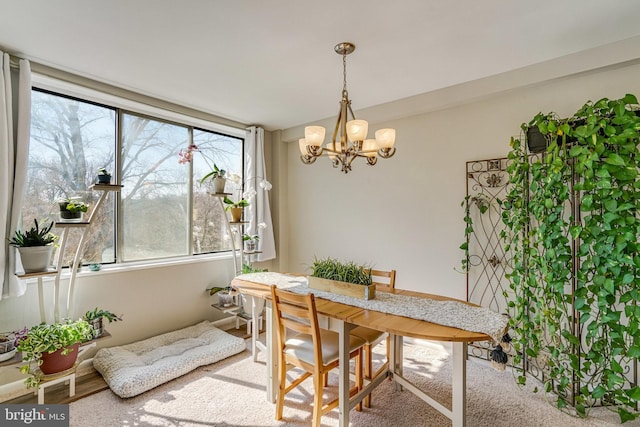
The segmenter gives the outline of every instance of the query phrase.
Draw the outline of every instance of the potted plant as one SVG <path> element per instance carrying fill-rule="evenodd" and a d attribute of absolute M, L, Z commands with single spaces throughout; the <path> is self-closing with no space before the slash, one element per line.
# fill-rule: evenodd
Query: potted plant
<path fill-rule="evenodd" d="M 218 302 L 219 306 L 225 308 L 234 305 L 234 299 L 235 293 L 229 285 L 225 287 L 213 287 L 209 289 L 209 295 L 218 295 Z"/>
<path fill-rule="evenodd" d="M 14 356 L 17 351 L 14 344 L 14 338 L 11 334 L 7 333 L 0 333 L 0 362 L 2 362 L 10 359 Z"/>
<path fill-rule="evenodd" d="M 86 321 L 92 325 L 94 332 L 94 338 L 97 338 L 103 335 L 104 331 L 103 324 L 103 319 L 107 319 L 108 323 L 114 322 L 121 321 L 122 317 L 111 312 L 107 310 L 101 309 L 97 307 L 92 310 L 87 311 L 83 317 Z"/>
<path fill-rule="evenodd" d="M 69 198 L 67 199 L 63 199 L 59 201 L 60 215 L 61 221 L 81 221 L 83 215 L 88 209 L 88 205 L 81 201 L 77 198 Z"/>
<path fill-rule="evenodd" d="M 226 172 L 224 169 L 220 169 L 215 163 L 213 166 L 213 170 L 204 176 L 200 181 L 202 185 L 207 179 L 211 179 L 213 183 L 214 187 L 214 193 L 224 193 L 225 186 L 226 184 L 226 180 L 225 176 Z"/>
<path fill-rule="evenodd" d="M 98 184 L 110 184 L 111 182 L 111 173 L 110 173 L 103 167 L 99 168 L 98 167 L 97 176 L 97 180 Z"/>
<path fill-rule="evenodd" d="M 9 239 L 10 245 L 17 247 L 25 273 L 47 271 L 50 264 L 51 255 L 54 247 L 52 243 L 56 240 L 57 236 L 50 232 L 54 224 L 51 222 L 41 229 L 36 219 L 34 219 L 34 225 L 31 229 L 24 231 L 16 230 L 14 237 Z"/>
<path fill-rule="evenodd" d="M 247 233 L 244 233 L 242 237 L 245 244 L 245 250 L 248 252 L 252 252 L 256 251 L 257 247 L 257 242 L 258 242 L 260 238 L 258 234 L 251 235 Z"/>
<path fill-rule="evenodd" d="M 353 262 L 344 262 L 328 257 L 329 258 L 319 260 L 316 258 L 312 266 L 312 274 L 307 277 L 310 288 L 337 293 L 343 295 L 348 295 L 369 300 L 375 298 L 375 287 L 372 283 L 371 269 L 369 266 L 359 265 Z"/>
<path fill-rule="evenodd" d="M 223 200 L 226 205 L 225 209 L 231 212 L 232 222 L 240 222 L 242 217 L 242 212 L 243 208 L 249 206 L 249 204 L 246 199 L 242 198 L 238 202 L 234 202 L 234 201 L 225 196 Z"/>
<path fill-rule="evenodd" d="M 21 372 L 30 375 L 25 381 L 27 387 L 36 387 L 39 383 L 41 378 L 40 374 L 51 374 L 64 371 L 73 367 L 77 359 L 79 344 L 93 338 L 93 330 L 90 324 L 84 319 L 79 319 L 75 321 L 68 320 L 62 323 L 47 324 L 43 323 L 29 329 L 25 336 L 20 339 L 16 348 L 23 353 L 23 359 L 29 363 L 20 368 Z"/>

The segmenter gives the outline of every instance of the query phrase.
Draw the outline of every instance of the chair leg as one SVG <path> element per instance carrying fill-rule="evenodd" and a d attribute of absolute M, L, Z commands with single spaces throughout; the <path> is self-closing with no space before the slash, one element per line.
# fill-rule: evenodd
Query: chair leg
<path fill-rule="evenodd" d="M 320 427 L 320 422 L 322 414 L 323 400 L 323 379 L 320 378 L 319 372 L 313 375 L 314 393 L 314 401 L 312 421 L 312 427 Z"/>
<path fill-rule="evenodd" d="M 323 375 L 323 387 L 327 387 L 328 385 L 328 372 L 325 372 Z"/>
<path fill-rule="evenodd" d="M 355 372 L 356 380 L 356 386 L 358 391 L 362 390 L 363 386 L 363 358 L 364 354 L 362 348 L 360 348 L 356 357 L 356 361 L 355 365 L 356 373 Z M 362 411 L 362 400 L 357 404 L 356 409 L 358 411 Z"/>
<path fill-rule="evenodd" d="M 372 378 L 373 371 L 372 356 L 372 347 L 369 343 L 364 345 L 363 349 L 366 356 L 366 359 L 364 363 L 364 378 L 370 381 Z M 371 408 L 371 394 L 369 394 L 364 398 L 364 403 L 366 408 Z"/>
<path fill-rule="evenodd" d="M 283 416 L 283 410 L 285 393 L 286 385 L 286 363 L 281 357 L 279 361 L 278 371 L 279 375 L 278 394 L 276 402 L 276 420 L 281 420 Z"/>

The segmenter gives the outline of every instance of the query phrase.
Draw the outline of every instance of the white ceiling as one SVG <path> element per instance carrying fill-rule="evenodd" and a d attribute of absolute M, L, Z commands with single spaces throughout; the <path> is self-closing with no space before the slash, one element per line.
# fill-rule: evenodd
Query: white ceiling
<path fill-rule="evenodd" d="M 270 129 L 285 129 L 337 114 L 342 82 L 342 60 L 332 49 L 339 41 L 352 41 L 358 48 L 347 60 L 348 87 L 353 106 L 357 110 L 518 69 L 639 36 L 640 1 L 627 0 L 549 0 L 525 1 L 503 0 L 269 0 L 0 0 L 0 49 L 31 60 L 247 124 L 258 124 Z"/>

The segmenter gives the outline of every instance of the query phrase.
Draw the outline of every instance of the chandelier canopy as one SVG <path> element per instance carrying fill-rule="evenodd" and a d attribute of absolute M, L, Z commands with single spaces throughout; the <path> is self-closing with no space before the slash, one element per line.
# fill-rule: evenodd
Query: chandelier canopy
<path fill-rule="evenodd" d="M 385 158 L 391 158 L 395 153 L 395 129 L 380 129 L 375 132 L 375 139 L 367 139 L 368 127 L 368 122 L 364 120 L 357 120 L 353 112 L 347 90 L 346 71 L 346 56 L 355 51 L 355 45 L 348 42 L 342 42 L 335 46 L 334 51 L 343 56 L 343 82 L 342 97 L 340 103 L 340 110 L 331 142 L 323 146 L 325 135 L 325 128 L 321 126 L 305 126 L 305 137 L 299 140 L 302 162 L 306 164 L 313 164 L 319 156 L 328 156 L 335 167 L 341 166 L 342 172 L 347 173 L 351 170 L 351 164 L 356 157 L 365 157 L 368 165 L 376 165 L 378 156 Z"/>

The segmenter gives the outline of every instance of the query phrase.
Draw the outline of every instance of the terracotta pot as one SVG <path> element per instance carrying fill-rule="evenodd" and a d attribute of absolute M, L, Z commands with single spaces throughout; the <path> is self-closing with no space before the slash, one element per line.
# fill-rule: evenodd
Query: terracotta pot
<path fill-rule="evenodd" d="M 64 349 L 58 350 L 52 353 L 42 353 L 41 357 L 42 363 L 40 366 L 40 370 L 45 374 L 51 374 L 64 371 L 73 367 L 78 357 L 79 342 L 69 347 L 72 349 L 65 357 L 61 354 Z"/>
<path fill-rule="evenodd" d="M 231 218 L 232 216 L 232 222 L 240 222 L 242 217 L 243 208 L 239 207 L 237 208 L 234 207 L 230 208 Z"/>

